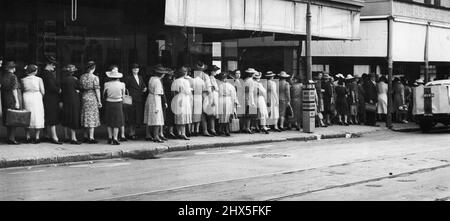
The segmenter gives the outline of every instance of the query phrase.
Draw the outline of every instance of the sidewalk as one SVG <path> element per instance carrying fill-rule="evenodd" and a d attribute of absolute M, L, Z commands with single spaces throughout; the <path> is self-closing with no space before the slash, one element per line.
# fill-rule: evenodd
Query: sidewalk
<path fill-rule="evenodd" d="M 272 132 L 268 135 L 264 134 L 234 134 L 230 137 L 193 137 L 190 141 L 178 140 L 170 140 L 162 144 L 150 142 L 146 142 L 142 140 L 124 142 L 118 146 L 109 145 L 102 139 L 99 144 L 91 145 L 87 144 L 77 145 L 63 144 L 65 145 L 56 145 L 47 143 L 35 144 L 24 144 L 16 146 L 0 144 L 0 168 L 40 165 L 45 164 L 58 164 L 72 162 L 119 158 L 150 159 L 161 153 L 171 151 L 180 151 L 196 149 L 213 148 L 264 143 L 290 141 L 305 141 L 338 138 L 347 138 L 358 137 L 366 133 L 383 130 L 387 130 L 383 125 L 376 127 L 354 125 L 352 126 L 333 126 L 326 128 L 316 128 L 315 133 L 309 134 L 297 131 L 287 131 L 279 133 Z"/>

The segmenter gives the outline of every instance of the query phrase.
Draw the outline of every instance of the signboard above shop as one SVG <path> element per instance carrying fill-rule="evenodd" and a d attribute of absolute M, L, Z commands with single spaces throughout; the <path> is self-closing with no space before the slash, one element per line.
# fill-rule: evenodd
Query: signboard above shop
<path fill-rule="evenodd" d="M 217 29 L 240 30 L 280 33 L 298 35 L 306 35 L 306 5 L 306 1 L 269 0 L 166 0 L 165 17 L 165 24 L 174 26 L 208 28 Z M 337 39 L 358 39 L 359 35 L 360 5 L 351 5 L 350 3 L 345 7 L 339 7 L 332 3 L 335 1 L 313 1 L 311 8 L 312 20 L 312 36 L 319 37 Z"/>

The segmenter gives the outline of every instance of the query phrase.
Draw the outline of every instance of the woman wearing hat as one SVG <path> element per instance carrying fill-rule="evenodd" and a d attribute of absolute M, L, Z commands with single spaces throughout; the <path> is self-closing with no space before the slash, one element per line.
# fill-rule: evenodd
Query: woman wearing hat
<path fill-rule="evenodd" d="M 322 88 L 323 86 L 324 91 L 323 95 L 324 107 L 324 116 L 325 122 L 324 122 L 326 126 L 332 125 L 332 121 L 331 120 L 335 110 L 335 85 L 334 85 L 332 77 L 327 73 L 325 73 L 323 77 Z"/>
<path fill-rule="evenodd" d="M 215 77 L 219 72 L 220 68 L 214 65 L 208 70 L 209 79 L 211 87 L 210 88 L 211 91 L 207 97 L 206 95 L 203 105 L 203 109 L 206 115 L 209 131 L 211 135 L 216 136 L 217 134 L 215 128 L 215 121 L 218 116 L 218 85 Z"/>
<path fill-rule="evenodd" d="M 30 126 L 26 130 L 26 139 L 27 143 L 31 143 L 30 133 L 30 129 L 35 129 L 35 144 L 40 143 L 40 130 L 45 128 L 44 106 L 43 101 L 43 96 L 45 93 L 44 85 L 42 79 L 36 76 L 39 67 L 33 64 L 27 65 L 27 66 L 25 73 L 28 75 L 21 79 L 23 87 L 23 97 L 24 107 L 26 110 L 31 112 L 30 122 Z"/>
<path fill-rule="evenodd" d="M 60 98 L 61 88 L 59 83 L 57 79 L 55 68 L 57 63 L 54 57 L 48 56 L 45 65 L 44 70 L 41 76 L 43 81 L 45 92 L 43 99 L 44 108 L 45 112 L 45 122 L 47 133 L 51 135 L 50 142 L 56 144 L 63 144 L 59 141 L 56 130 L 56 125 L 60 124 Z"/>
<path fill-rule="evenodd" d="M 280 80 L 279 83 L 279 112 L 280 116 L 279 127 L 282 131 L 286 130 L 284 127 L 284 125 L 286 117 L 286 110 L 290 104 L 291 99 L 290 96 L 290 85 L 288 81 L 286 80 L 290 78 L 290 76 L 285 71 L 281 71 L 279 75 Z"/>
<path fill-rule="evenodd" d="M 164 112 L 164 124 L 166 128 L 167 137 L 170 138 L 176 138 L 175 133 L 174 135 L 175 118 L 174 113 L 173 113 L 171 108 L 173 96 L 171 89 L 171 86 L 174 80 L 174 71 L 170 69 L 167 69 L 167 73 L 164 76 L 162 80 L 164 94 L 162 98 L 164 100 L 162 101 L 163 105 L 162 105 Z M 147 139 L 151 141 L 151 138 Z"/>
<path fill-rule="evenodd" d="M 225 71 L 216 76 L 220 82 L 219 89 L 218 88 L 219 94 L 218 105 L 219 127 L 219 131 L 224 133 L 226 136 L 230 136 L 230 120 L 232 115 L 236 113 L 236 106 L 240 106 L 236 96 L 236 91 L 233 85 L 227 81 L 228 74 Z"/>
<path fill-rule="evenodd" d="M 192 106 L 189 97 L 192 92 L 192 88 L 190 86 L 189 82 L 185 78 L 188 71 L 187 67 L 182 67 L 176 71 L 175 76 L 176 80 L 172 83 L 171 88 L 174 97 L 173 98 L 171 106 L 172 110 L 175 115 L 175 124 L 177 127 L 178 134 L 180 138 L 186 140 L 190 140 L 186 135 L 186 125 L 191 124 L 192 122 L 192 112 L 191 110 Z"/>
<path fill-rule="evenodd" d="M 242 132 L 250 134 L 253 134 L 253 131 L 251 129 L 251 121 L 257 118 L 257 101 L 255 95 L 257 85 L 253 78 L 256 73 L 258 73 L 255 69 L 251 68 L 250 68 L 245 71 L 243 75 L 244 83 L 243 85 L 244 89 L 244 99 L 245 111 L 243 119 L 244 121 L 243 125 Z"/>
<path fill-rule="evenodd" d="M 163 86 L 161 80 L 164 76 L 166 72 L 165 68 L 159 67 L 154 70 L 154 76 L 151 77 L 148 84 L 149 92 L 145 105 L 144 118 L 144 122 L 146 126 L 152 128 L 148 130 L 146 136 L 147 140 L 151 140 L 155 142 L 162 143 L 166 138 L 161 135 L 164 124 L 164 118 L 162 96 L 164 96 L 164 91 Z M 151 130 L 152 134 L 150 135 L 150 131 Z"/>
<path fill-rule="evenodd" d="M 62 126 L 66 127 L 65 133 L 66 141 L 76 145 L 82 144 L 77 140 L 75 130 L 80 129 L 81 125 L 81 120 L 80 116 L 81 110 L 80 96 L 79 93 L 81 88 L 78 79 L 74 76 L 73 76 L 77 69 L 74 65 L 68 64 L 64 69 L 63 76 L 61 80 L 62 96 L 63 107 L 62 116 Z M 68 133 L 69 129 L 71 134 L 71 138 L 68 137 Z"/>
<path fill-rule="evenodd" d="M 93 61 L 89 61 L 87 65 L 87 69 L 85 74 L 80 77 L 80 86 L 82 90 L 82 99 L 81 118 L 81 122 L 82 126 L 87 130 L 84 134 L 88 134 L 89 138 L 85 137 L 85 142 L 92 144 L 98 143 L 94 137 L 94 129 L 100 125 L 100 121 L 99 110 L 102 106 L 100 92 L 100 82 L 98 77 L 94 73 L 96 69 L 96 65 Z"/>
<path fill-rule="evenodd" d="M 202 114 L 201 119 L 202 135 L 207 137 L 211 136 L 208 131 L 208 123 L 207 116 L 203 109 L 203 106 L 208 99 L 212 91 L 211 89 L 212 87 L 210 77 L 209 75 L 204 72 L 207 70 L 207 65 L 205 64 L 201 61 L 199 61 L 196 65 L 194 72 L 194 79 L 195 77 L 199 77 L 203 80 L 205 87 L 205 89 L 202 94 Z"/>
<path fill-rule="evenodd" d="M 349 114 L 348 95 L 348 91 L 346 87 L 345 86 L 344 79 L 340 78 L 338 81 L 338 87 L 337 85 L 335 89 L 336 95 L 336 108 L 338 116 L 338 124 L 347 126 L 349 125 L 347 120 L 348 112 Z M 344 118 L 344 122 L 343 123 L 342 118 Z"/>
<path fill-rule="evenodd" d="M 346 85 L 348 92 L 349 115 L 349 124 L 359 124 L 358 119 L 358 108 L 357 106 L 359 102 L 359 100 L 358 102 L 359 96 L 358 92 L 359 92 L 357 83 L 356 83 L 355 79 L 352 75 L 348 74 L 346 78 Z"/>
<path fill-rule="evenodd" d="M 105 97 L 105 124 L 107 125 L 108 137 L 108 143 L 114 145 L 120 145 L 118 140 L 119 128 L 124 127 L 123 104 L 122 104 L 125 93 L 125 84 L 119 80 L 123 77 L 122 73 L 119 73 L 117 66 L 113 65 L 110 69 L 110 71 L 106 72 L 106 76 L 111 80 L 106 82 L 104 86 L 103 96 Z"/>
<path fill-rule="evenodd" d="M 142 125 L 143 122 L 145 102 L 144 99 L 144 94 L 147 90 L 146 85 L 141 75 L 139 75 L 140 68 L 138 64 L 132 64 L 131 69 L 132 73 L 124 78 L 124 82 L 129 94 L 132 98 L 132 105 L 125 108 L 125 122 L 129 129 L 129 137 L 132 141 L 137 139 L 136 132 L 136 128 Z"/>
<path fill-rule="evenodd" d="M 190 130 L 191 132 L 191 136 L 198 136 L 200 133 L 200 124 L 202 120 L 203 107 L 203 103 L 205 92 L 207 92 L 206 84 L 205 83 L 200 76 L 201 74 L 197 72 L 199 71 L 197 70 L 191 72 L 191 76 L 192 75 L 189 79 L 192 89 L 193 89 L 192 94 L 192 125 Z"/>
<path fill-rule="evenodd" d="M 8 109 L 19 109 L 20 107 L 18 94 L 19 82 L 16 75 L 14 74 L 16 70 L 16 66 L 14 62 L 10 61 L 5 64 L 5 71 L 2 75 L 0 85 L 1 83 L 1 95 L 3 119 L 3 123 L 5 126 L 7 117 L 6 115 Z M 20 143 L 15 140 L 15 135 L 16 127 L 7 127 L 7 137 L 8 135 L 7 143 L 16 145 Z"/>
<path fill-rule="evenodd" d="M 279 83 L 274 80 L 275 75 L 276 74 L 271 71 L 267 71 L 265 76 L 268 80 L 267 91 L 267 103 L 269 115 L 269 117 L 267 121 L 267 125 L 272 126 L 273 126 L 274 130 L 278 132 L 282 132 L 281 131 L 278 127 L 279 113 L 279 97 L 278 92 L 277 83 Z"/>
<path fill-rule="evenodd" d="M 262 72 L 258 72 L 254 77 L 256 85 L 257 103 L 258 117 L 259 123 L 259 127 L 261 131 L 267 134 L 269 134 L 269 128 L 267 128 L 267 120 L 269 116 L 267 105 L 267 92 L 263 85 L 260 81 L 262 76 Z"/>

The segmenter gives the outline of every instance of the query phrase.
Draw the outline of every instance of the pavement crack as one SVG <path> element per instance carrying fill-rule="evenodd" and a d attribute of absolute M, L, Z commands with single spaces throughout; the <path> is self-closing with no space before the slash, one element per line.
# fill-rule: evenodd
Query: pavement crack
<path fill-rule="evenodd" d="M 103 190 L 111 189 L 111 187 L 103 187 L 99 188 L 90 189 L 87 191 L 91 192 Z"/>

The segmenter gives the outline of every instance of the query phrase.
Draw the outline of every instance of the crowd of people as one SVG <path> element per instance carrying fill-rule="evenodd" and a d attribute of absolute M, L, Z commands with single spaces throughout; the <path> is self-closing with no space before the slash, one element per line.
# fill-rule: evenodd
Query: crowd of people
<path fill-rule="evenodd" d="M 96 64 L 93 60 L 86 64 L 84 72 L 78 77 L 74 74 L 79 70 L 73 64 L 63 66 L 61 77 L 56 76 L 56 59 L 48 56 L 42 70 L 35 64 L 30 64 L 25 67 L 25 76 L 16 77 L 16 64 L 11 60 L 5 63 L 0 81 L 1 87 L 2 117 L 5 126 L 7 109 L 24 110 L 31 112 L 30 124 L 26 129 L 26 143 L 40 143 L 43 138 L 54 144 L 70 143 L 77 145 L 81 144 L 77 137 L 77 130 L 84 130 L 83 142 L 93 144 L 98 142 L 95 138 L 95 129 L 102 125 L 107 126 L 108 144 L 117 145 L 124 141 L 140 139 L 136 131 L 140 127 L 145 127 L 145 140 L 161 143 L 169 139 L 189 139 L 196 136 L 229 136 L 233 131 L 247 134 L 278 132 L 294 129 L 302 130 L 302 96 L 303 84 L 301 80 L 283 71 L 277 74 L 271 71 L 262 73 L 252 68 L 230 72 L 225 72 L 215 65 L 209 66 L 200 61 L 193 67 L 184 66 L 175 70 L 160 65 L 154 66 L 148 79 L 141 73 L 139 64 L 133 64 L 128 75 L 124 76 L 116 65 L 110 66 L 107 72 L 100 74 L 96 72 Z M 335 124 L 342 125 L 363 124 L 375 126 L 377 120 L 385 120 L 387 112 L 387 86 L 385 77 L 377 78 L 376 74 L 363 74 L 360 79 L 350 75 L 319 73 L 314 76 L 316 113 L 316 126 L 325 127 Z M 408 112 L 411 108 L 411 89 L 405 80 L 396 78 L 394 82 L 394 100 L 395 120 L 406 123 L 408 119 Z M 19 144 L 15 137 L 16 127 L 7 126 L 7 144 Z M 63 140 L 58 137 L 56 126 L 61 125 L 65 128 Z M 34 139 L 30 136 L 34 131 Z"/>

